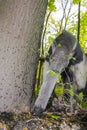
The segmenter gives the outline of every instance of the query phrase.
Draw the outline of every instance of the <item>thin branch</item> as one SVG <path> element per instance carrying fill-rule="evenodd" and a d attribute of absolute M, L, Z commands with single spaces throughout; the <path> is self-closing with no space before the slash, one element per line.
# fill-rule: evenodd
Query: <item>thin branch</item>
<path fill-rule="evenodd" d="M 55 27 L 51 26 L 53 25 L 49 23 L 50 27 L 57 32 L 58 32 L 58 30 L 55 24 Z"/>
<path fill-rule="evenodd" d="M 73 2 L 72 4 L 71 2 L 70 7 L 68 11 L 67 16 L 65 19 L 65 26 L 64 29 L 66 29 L 67 24 L 67 20 L 66 19 L 69 18 L 69 17 L 71 10 Z"/>
<path fill-rule="evenodd" d="M 80 10 L 81 2 L 79 2 L 78 7 L 78 30 L 77 37 L 79 43 L 80 40 Z"/>
<path fill-rule="evenodd" d="M 68 0 L 66 2 L 65 6 L 63 5 L 63 1 L 61 0 L 61 4 L 63 9 L 63 16 L 61 20 L 60 28 L 59 31 L 61 31 L 64 18 L 65 18 L 66 13 L 66 9 L 68 2 Z"/>
<path fill-rule="evenodd" d="M 42 36 L 41 43 L 41 58 L 39 60 L 39 71 L 38 69 L 39 73 L 38 71 L 38 77 L 36 86 L 39 87 L 41 83 L 41 78 L 42 72 L 42 68 L 44 60 L 43 56 L 44 58 L 44 41 L 43 43 L 45 35 L 47 27 L 49 17 L 51 13 L 50 11 L 46 19 L 45 26 Z"/>
<path fill-rule="evenodd" d="M 43 44 L 45 43 L 43 43 L 46 31 L 48 22 L 48 20 L 50 16 L 51 12 L 50 11 L 46 19 L 45 26 L 42 36 L 41 42 L 42 46 L 42 55 L 44 55 L 44 45 Z"/>

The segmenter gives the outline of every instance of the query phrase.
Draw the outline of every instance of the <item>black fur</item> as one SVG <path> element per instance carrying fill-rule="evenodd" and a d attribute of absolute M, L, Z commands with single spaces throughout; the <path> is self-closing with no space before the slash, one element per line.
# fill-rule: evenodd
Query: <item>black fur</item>
<path fill-rule="evenodd" d="M 79 43 L 77 43 L 76 49 L 75 49 L 73 57 L 71 58 L 68 66 L 67 65 L 67 69 L 66 67 L 65 70 L 61 73 L 64 84 L 65 83 L 67 82 L 68 83 L 73 83 L 73 73 L 71 69 L 71 66 L 74 65 L 75 65 L 83 61 L 83 53 Z M 70 85 L 65 85 L 68 86 Z"/>
<path fill-rule="evenodd" d="M 69 68 L 71 67 L 66 67 L 68 68 L 64 68 L 66 69 L 61 73 L 62 79 L 64 83 L 72 83 L 73 81 L 73 73 L 71 69 Z M 67 85 L 64 86 L 67 88 L 68 88 L 70 87 L 66 87 Z"/>
<path fill-rule="evenodd" d="M 69 63 L 69 66 L 77 64 L 81 62 L 82 60 L 83 62 L 83 53 L 79 43 L 77 43 L 76 50 L 75 48 L 74 54 Z"/>

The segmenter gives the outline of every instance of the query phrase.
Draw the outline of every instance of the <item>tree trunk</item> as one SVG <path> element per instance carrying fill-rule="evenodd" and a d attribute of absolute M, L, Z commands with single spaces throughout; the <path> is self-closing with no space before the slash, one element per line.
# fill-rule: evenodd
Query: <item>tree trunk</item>
<path fill-rule="evenodd" d="M 0 111 L 3 112 L 26 112 L 30 110 L 32 96 L 35 80 L 35 75 L 37 66 L 38 56 L 38 49 L 40 45 L 40 40 L 43 27 L 43 25 L 46 9 L 47 4 L 47 0 L 0 0 Z"/>

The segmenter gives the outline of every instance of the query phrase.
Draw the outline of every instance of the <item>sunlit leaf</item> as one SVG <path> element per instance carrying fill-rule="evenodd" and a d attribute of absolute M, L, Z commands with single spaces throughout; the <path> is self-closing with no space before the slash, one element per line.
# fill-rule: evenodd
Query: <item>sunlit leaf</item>
<path fill-rule="evenodd" d="M 59 49 L 62 45 L 60 43 L 56 46 L 58 46 Z"/>
<path fill-rule="evenodd" d="M 60 116 L 54 115 L 51 113 L 47 113 L 47 117 L 52 118 L 50 119 L 56 120 L 60 119 Z"/>
<path fill-rule="evenodd" d="M 55 88 L 54 91 L 55 95 L 58 97 L 63 96 L 64 92 L 64 89 L 61 85 L 59 88 L 59 86 Z"/>
<path fill-rule="evenodd" d="M 81 102 L 83 99 L 83 93 L 81 93 L 83 92 L 79 93 L 78 98 Z"/>
<path fill-rule="evenodd" d="M 74 93 L 73 86 L 70 86 L 70 89 L 66 89 L 67 92 L 72 96 L 74 96 Z"/>
<path fill-rule="evenodd" d="M 51 76 L 56 76 L 57 75 L 56 72 L 52 71 L 54 70 L 50 70 L 46 73 L 50 73 Z"/>
<path fill-rule="evenodd" d="M 75 4 L 77 4 L 82 1 L 80 0 L 73 0 L 74 5 Z"/>
<path fill-rule="evenodd" d="M 56 9 L 55 3 L 54 5 L 55 0 L 49 0 L 48 4 L 48 8 L 50 12 L 57 10 Z"/>

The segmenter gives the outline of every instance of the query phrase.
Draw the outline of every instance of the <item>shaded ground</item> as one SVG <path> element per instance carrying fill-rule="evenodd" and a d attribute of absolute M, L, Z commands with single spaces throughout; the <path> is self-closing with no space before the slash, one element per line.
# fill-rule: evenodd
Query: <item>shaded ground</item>
<path fill-rule="evenodd" d="M 4 113 L 0 114 L 0 130 L 87 130 L 87 111 L 83 110 L 76 111 L 76 113 L 70 113 L 69 111 L 69 113 L 63 110 L 64 111 L 60 110 L 62 111 L 55 111 L 54 113 L 54 110 L 51 111 L 51 109 L 49 110 L 48 111 L 43 113 L 39 118 L 38 116 L 36 117 L 33 116 L 29 113 L 23 113 L 19 115 L 14 115 L 11 113 Z M 53 107 L 51 108 L 53 109 Z"/>
<path fill-rule="evenodd" d="M 87 130 L 87 109 L 84 109 L 80 106 L 76 104 L 73 104 L 73 108 L 72 109 L 72 104 L 67 104 L 62 100 L 56 99 L 58 98 L 53 98 L 52 102 L 49 108 L 49 104 L 47 110 L 42 115 L 38 117 L 39 116 L 34 116 L 30 113 L 15 114 L 15 115 L 11 113 L 5 113 L 5 112 L 0 114 L 0 130 Z M 61 103 L 59 102 L 62 101 Z M 86 104 L 87 106 L 87 101 Z"/>

